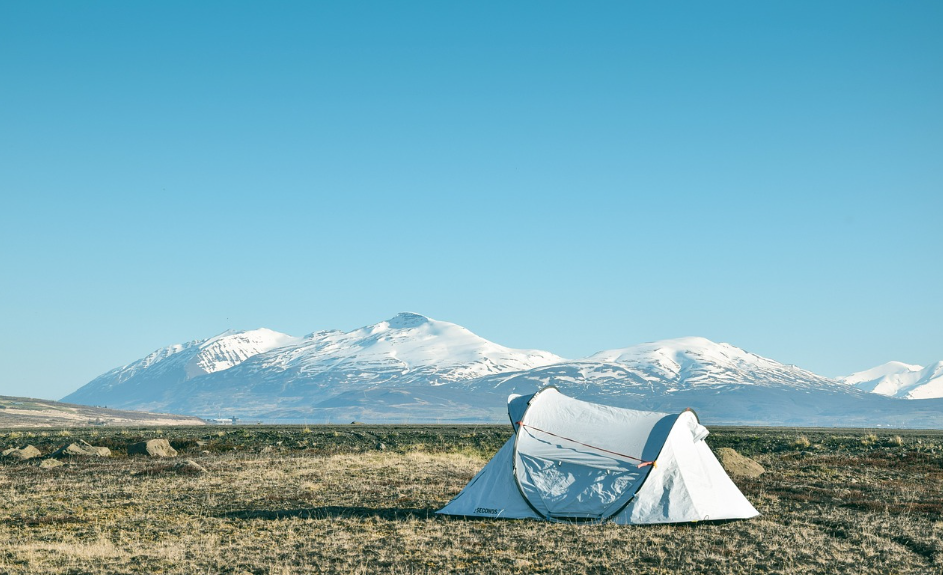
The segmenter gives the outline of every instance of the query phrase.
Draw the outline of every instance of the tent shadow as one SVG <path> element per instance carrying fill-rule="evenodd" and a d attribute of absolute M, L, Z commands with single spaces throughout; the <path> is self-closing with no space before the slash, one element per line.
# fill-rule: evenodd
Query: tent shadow
<path fill-rule="evenodd" d="M 214 515 L 219 518 L 250 520 L 254 519 L 273 520 L 292 518 L 310 519 L 345 518 L 379 518 L 387 520 L 400 521 L 410 519 L 430 519 L 452 521 L 492 522 L 499 520 L 491 517 L 461 516 L 447 516 L 437 515 L 434 508 L 373 508 L 357 506 L 324 506 L 306 508 L 271 510 L 260 509 L 252 510 L 236 510 Z M 668 524 L 680 529 L 696 529 L 739 522 L 743 519 L 708 520 Z M 626 526 L 633 529 L 662 528 L 665 524 L 645 524 Z M 595 524 L 608 523 L 595 521 L 565 521 L 560 523 L 581 524 Z M 509 521 L 539 521 L 534 519 L 513 519 Z"/>
<path fill-rule="evenodd" d="M 409 518 L 426 519 L 441 517 L 435 514 L 436 508 L 374 508 L 355 506 L 323 506 L 306 508 L 271 510 L 262 509 L 250 510 L 237 510 L 219 514 L 215 517 L 234 519 L 255 519 L 274 520 L 290 518 L 317 519 L 354 517 L 365 518 L 373 517 L 391 520 L 404 520 Z"/>

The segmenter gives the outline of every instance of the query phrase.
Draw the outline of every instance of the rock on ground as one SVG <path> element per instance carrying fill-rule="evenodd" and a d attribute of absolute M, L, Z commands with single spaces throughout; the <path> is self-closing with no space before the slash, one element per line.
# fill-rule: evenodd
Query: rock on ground
<path fill-rule="evenodd" d="M 106 447 L 93 446 L 83 440 L 78 441 L 63 447 L 57 450 L 50 455 L 53 457 L 110 457 L 111 451 Z"/>
<path fill-rule="evenodd" d="M 173 470 L 177 473 L 188 474 L 192 474 L 196 475 L 205 473 L 206 469 L 191 459 L 188 459 L 177 463 L 173 466 Z"/>
<path fill-rule="evenodd" d="M 153 439 L 136 443 L 128 447 L 128 455 L 146 455 L 152 457 L 175 457 L 177 453 L 170 444 L 167 439 Z"/>
<path fill-rule="evenodd" d="M 752 478 L 759 476 L 766 471 L 760 464 L 753 460 L 740 454 L 732 448 L 720 448 L 715 450 L 717 457 L 729 475 Z"/>
<path fill-rule="evenodd" d="M 135 476 L 153 476 L 171 473 L 182 475 L 201 475 L 205 473 L 206 469 L 191 459 L 188 459 L 174 463 L 164 463 L 140 471 L 133 474 Z"/>
<path fill-rule="evenodd" d="M 40 463 L 39 467 L 43 469 L 50 469 L 58 467 L 65 465 L 65 464 L 55 459 L 45 459 Z"/>
<path fill-rule="evenodd" d="M 2 457 L 11 459 L 26 460 L 41 456 L 41 453 L 38 449 L 31 445 L 26 445 L 25 447 L 19 448 L 13 448 L 7 449 L 1 452 Z"/>

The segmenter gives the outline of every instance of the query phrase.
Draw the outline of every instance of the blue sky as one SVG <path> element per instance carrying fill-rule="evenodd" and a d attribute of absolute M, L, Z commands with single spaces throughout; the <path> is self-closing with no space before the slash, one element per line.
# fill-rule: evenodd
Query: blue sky
<path fill-rule="evenodd" d="M 834 377 L 894 359 L 923 365 L 943 359 L 943 104 L 943 3 L 858 2 L 203 2 L 3 2 L 0 16 L 0 394 L 61 398 L 98 375 L 168 344 L 262 326 L 297 335 L 328 328 L 353 329 L 407 310 L 454 322 L 506 346 L 546 349 L 569 358 L 661 338 L 700 335 Z"/>

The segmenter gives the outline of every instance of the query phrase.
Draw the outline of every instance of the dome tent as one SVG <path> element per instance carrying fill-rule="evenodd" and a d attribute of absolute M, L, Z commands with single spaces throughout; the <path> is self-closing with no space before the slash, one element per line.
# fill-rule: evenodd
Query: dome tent
<path fill-rule="evenodd" d="M 571 398 L 550 385 L 529 396 L 512 395 L 508 401 L 508 410 L 515 434 L 454 499 L 436 513 L 462 516 L 541 519 L 553 521 L 611 521 L 621 524 L 646 524 L 751 518 L 759 514 L 733 483 L 703 439 L 709 434 L 691 409 L 676 415 L 632 410 L 595 404 Z"/>

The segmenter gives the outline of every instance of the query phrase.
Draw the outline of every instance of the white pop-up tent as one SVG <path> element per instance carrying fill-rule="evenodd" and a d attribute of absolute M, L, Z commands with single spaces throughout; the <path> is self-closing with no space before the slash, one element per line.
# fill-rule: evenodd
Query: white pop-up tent
<path fill-rule="evenodd" d="M 612 521 L 622 524 L 646 524 L 751 518 L 759 514 L 734 485 L 703 439 L 709 434 L 690 409 L 678 415 L 632 410 L 595 404 L 567 397 L 551 385 L 530 396 L 511 395 L 507 407 L 515 433 L 482 470 L 438 513 L 463 516 L 541 519 L 555 521 Z"/>

